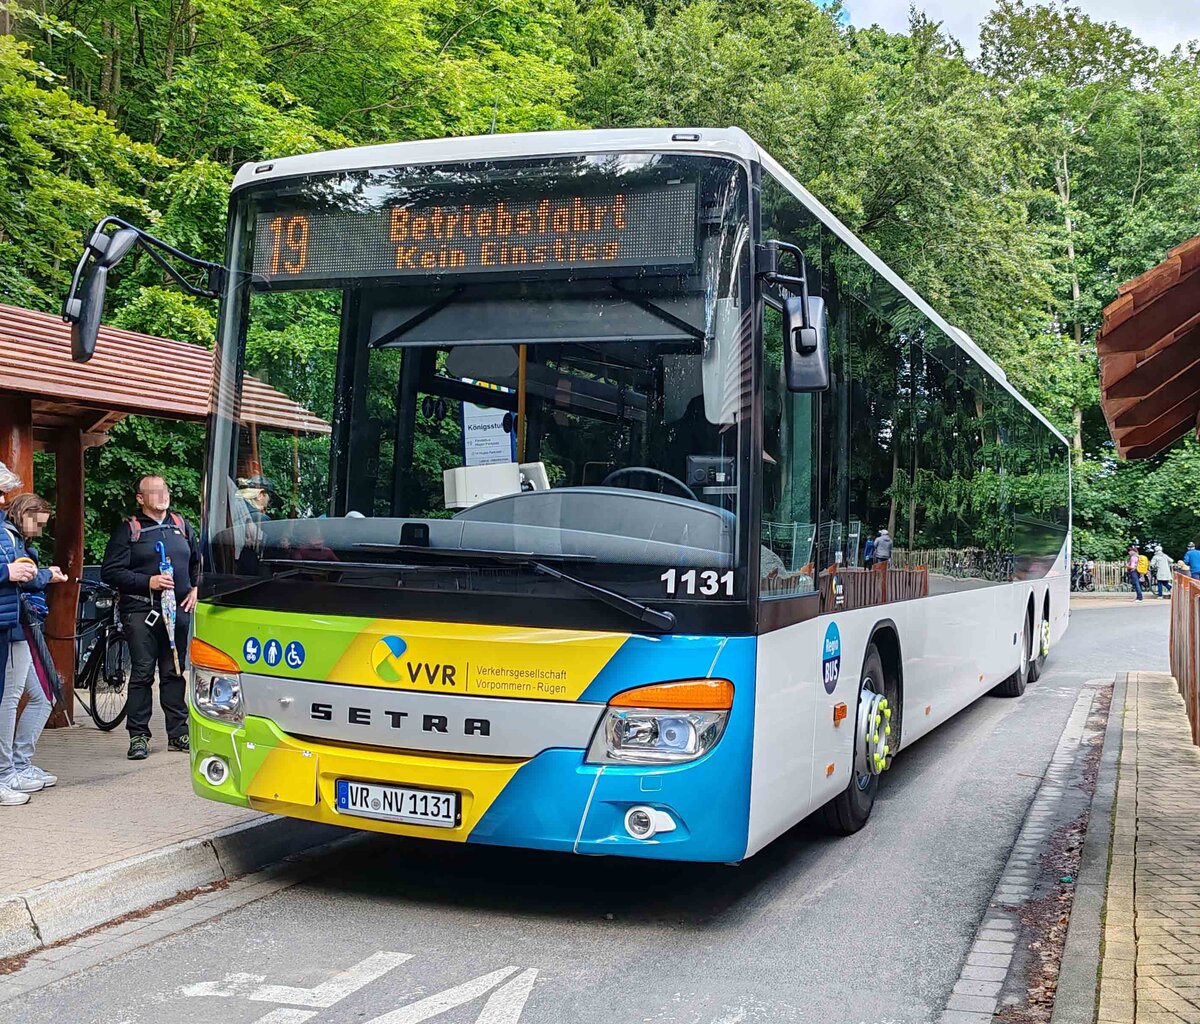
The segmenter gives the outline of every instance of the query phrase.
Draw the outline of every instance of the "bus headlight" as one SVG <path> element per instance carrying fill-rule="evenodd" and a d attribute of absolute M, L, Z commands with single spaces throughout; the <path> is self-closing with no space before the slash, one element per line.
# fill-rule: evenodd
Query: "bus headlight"
<path fill-rule="evenodd" d="M 239 666 L 229 655 L 200 639 L 194 637 L 189 650 L 191 664 L 190 681 L 191 703 L 198 713 L 208 718 L 227 723 L 239 725 L 243 722 L 243 712 Z"/>
<path fill-rule="evenodd" d="M 192 667 L 192 704 L 200 714 L 216 720 L 234 724 L 241 724 L 243 720 L 240 674 L 217 672 L 206 668 Z"/>
<path fill-rule="evenodd" d="M 703 756 L 716 745 L 724 731 L 732 703 L 733 687 L 727 680 L 687 680 L 638 688 L 618 695 L 611 702 L 590 745 L 587 760 L 592 763 L 629 763 L 664 764 L 688 762 Z"/>

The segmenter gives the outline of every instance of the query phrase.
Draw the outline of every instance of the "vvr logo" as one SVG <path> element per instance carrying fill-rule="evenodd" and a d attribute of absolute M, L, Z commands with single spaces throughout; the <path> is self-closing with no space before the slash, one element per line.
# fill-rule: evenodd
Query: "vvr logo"
<path fill-rule="evenodd" d="M 456 686 L 456 665 L 405 660 L 401 658 L 407 649 L 407 643 L 397 636 L 389 635 L 382 638 L 375 644 L 372 654 L 372 667 L 378 677 L 386 682 L 404 682 L 414 684 L 422 682 L 429 686 L 439 683 L 443 686 L 451 687 Z"/>

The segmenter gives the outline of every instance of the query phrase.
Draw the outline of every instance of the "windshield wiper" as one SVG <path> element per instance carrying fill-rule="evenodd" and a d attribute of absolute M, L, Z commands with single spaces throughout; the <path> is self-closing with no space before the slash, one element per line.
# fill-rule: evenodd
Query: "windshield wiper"
<path fill-rule="evenodd" d="M 598 600 L 643 622 L 666 632 L 672 631 L 676 624 L 676 619 L 672 612 L 656 609 L 618 592 L 605 588 L 559 570 L 536 560 L 528 560 L 524 564 L 531 566 L 536 573 L 569 583 L 590 594 Z"/>
<path fill-rule="evenodd" d="M 531 568 L 534 572 L 572 585 L 607 605 L 655 628 L 668 632 L 675 628 L 676 619 L 673 613 L 657 609 L 620 593 L 587 581 L 523 554 L 483 550 L 471 552 L 471 558 L 491 560 L 500 564 Z M 409 563 L 308 561 L 288 559 L 263 559 L 263 564 L 289 564 L 294 567 L 325 572 L 419 569 L 423 567 Z M 412 550 L 461 563 L 464 553 L 459 549 L 421 547 Z M 594 560 L 589 556 L 583 556 L 583 560 Z M 463 563 L 464 568 L 470 568 L 470 563 Z"/>

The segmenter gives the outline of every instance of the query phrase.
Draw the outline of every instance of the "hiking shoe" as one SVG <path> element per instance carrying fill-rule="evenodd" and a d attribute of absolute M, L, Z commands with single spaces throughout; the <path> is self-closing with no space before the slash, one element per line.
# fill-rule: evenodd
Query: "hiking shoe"
<path fill-rule="evenodd" d="M 44 785 L 44 788 L 50 788 L 56 785 L 59 777 L 47 772 L 35 765 L 31 765 L 24 770 L 25 773 L 31 773 L 34 778 L 40 778 Z"/>
<path fill-rule="evenodd" d="M 145 759 L 149 756 L 150 750 L 150 741 L 148 737 L 142 736 L 134 736 L 131 739 L 127 757 L 130 760 L 140 760 Z"/>
<path fill-rule="evenodd" d="M 168 740 L 167 746 L 169 750 L 175 751 L 188 752 L 190 748 L 189 734 L 185 733 L 177 737 Z"/>
<path fill-rule="evenodd" d="M 30 798 L 27 793 L 19 792 L 10 788 L 2 783 L 0 783 L 0 806 L 16 806 L 25 804 L 29 802 Z"/>
<path fill-rule="evenodd" d="M 2 780 L 4 786 L 19 793 L 29 794 L 39 792 L 44 788 L 44 784 L 41 780 L 22 772 L 14 772 Z"/>

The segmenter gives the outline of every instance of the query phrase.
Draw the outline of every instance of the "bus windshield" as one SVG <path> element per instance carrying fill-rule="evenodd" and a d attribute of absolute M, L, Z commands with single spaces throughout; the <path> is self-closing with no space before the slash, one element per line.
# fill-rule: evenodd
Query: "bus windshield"
<path fill-rule="evenodd" d="M 230 292 L 222 327 L 208 494 L 207 599 L 279 607 L 282 600 L 308 609 L 478 621 L 616 625 L 613 601 L 597 601 L 597 587 L 647 604 L 714 608 L 747 601 L 752 331 L 750 232 L 744 169 L 728 159 L 647 153 L 591 155 L 365 170 L 273 182 L 235 195 Z M 295 403 L 295 431 L 258 429 L 254 416 L 264 383 Z"/>

